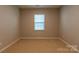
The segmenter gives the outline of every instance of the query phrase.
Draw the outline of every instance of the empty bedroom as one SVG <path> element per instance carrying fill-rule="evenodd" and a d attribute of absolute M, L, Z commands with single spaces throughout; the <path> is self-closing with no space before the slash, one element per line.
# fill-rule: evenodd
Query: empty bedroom
<path fill-rule="evenodd" d="M 3 53 L 75 53 L 79 52 L 79 5 L 14 5 L 16 6 L 8 5 L 0 5 L 0 52 Z"/>

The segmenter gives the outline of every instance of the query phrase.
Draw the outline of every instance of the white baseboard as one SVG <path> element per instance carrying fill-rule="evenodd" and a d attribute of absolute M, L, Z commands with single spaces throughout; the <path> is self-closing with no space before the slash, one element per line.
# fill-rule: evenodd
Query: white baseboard
<path fill-rule="evenodd" d="M 1 49 L 0 52 L 2 52 L 9 47 L 19 40 L 21 40 L 19 38 L 15 40 L 8 45 Z"/>
<path fill-rule="evenodd" d="M 19 39 L 59 39 L 59 37 L 22 37 Z"/>
<path fill-rule="evenodd" d="M 79 50 L 77 48 L 70 44 L 68 42 L 61 38 L 59 38 L 60 40 L 64 42 L 67 46 L 73 49 L 74 51 L 79 52 Z"/>

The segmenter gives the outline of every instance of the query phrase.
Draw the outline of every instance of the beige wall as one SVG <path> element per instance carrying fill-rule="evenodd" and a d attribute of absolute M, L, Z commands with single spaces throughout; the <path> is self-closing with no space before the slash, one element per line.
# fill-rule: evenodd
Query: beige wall
<path fill-rule="evenodd" d="M 21 36 L 24 37 L 58 37 L 59 35 L 59 9 L 51 9 L 53 8 L 47 9 L 32 9 L 28 8 L 30 9 L 20 9 L 21 15 L 20 14 L 21 22 L 21 29 L 20 27 L 21 31 Z M 34 31 L 34 22 L 33 24 L 34 18 L 32 17 L 36 14 L 45 14 L 46 17 L 45 22 L 46 26 L 45 27 L 45 31 Z"/>
<path fill-rule="evenodd" d="M 74 45 L 78 45 L 79 46 L 79 6 L 63 6 L 61 9 L 61 14 L 60 27 L 60 31 L 61 37 L 65 38 L 63 39 L 69 42 L 70 44 Z M 78 47 L 78 48 L 79 48 L 79 47 Z"/>
<path fill-rule="evenodd" d="M 10 43 L 15 40 L 19 37 L 19 12 L 18 8 L 17 8 L 13 6 L 0 6 L 0 42 L 1 46 L 0 44 L 0 49 L 4 47 Z"/>

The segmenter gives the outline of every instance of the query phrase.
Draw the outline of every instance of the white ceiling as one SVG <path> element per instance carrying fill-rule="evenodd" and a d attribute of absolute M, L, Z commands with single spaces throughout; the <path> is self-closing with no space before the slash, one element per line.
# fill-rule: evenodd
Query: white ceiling
<path fill-rule="evenodd" d="M 60 8 L 62 6 L 58 5 L 20 5 L 17 7 L 22 8 Z"/>

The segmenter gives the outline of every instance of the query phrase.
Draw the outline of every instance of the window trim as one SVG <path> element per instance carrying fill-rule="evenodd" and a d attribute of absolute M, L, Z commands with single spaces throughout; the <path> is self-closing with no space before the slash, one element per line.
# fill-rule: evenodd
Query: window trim
<path fill-rule="evenodd" d="M 35 23 L 33 19 L 34 24 L 33 25 L 34 31 L 45 31 L 45 25 L 46 21 L 45 18 L 46 18 L 45 14 L 34 14 L 33 18 L 34 17 L 35 20 L 35 15 L 44 15 L 44 30 L 35 30 Z"/>

